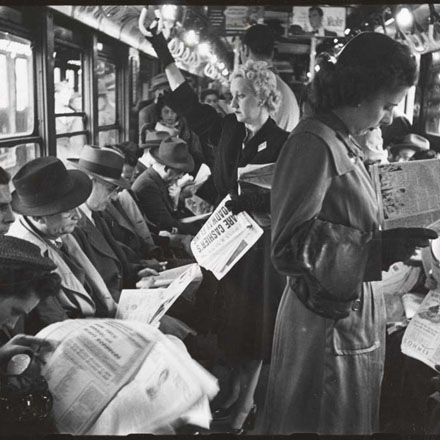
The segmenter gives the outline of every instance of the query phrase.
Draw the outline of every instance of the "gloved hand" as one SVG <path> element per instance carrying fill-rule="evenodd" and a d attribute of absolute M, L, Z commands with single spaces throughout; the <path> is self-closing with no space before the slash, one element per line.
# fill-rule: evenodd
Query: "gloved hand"
<path fill-rule="evenodd" d="M 139 29 L 146 39 L 148 41 L 152 44 L 153 48 L 155 51 L 164 68 L 173 63 L 174 59 L 169 49 L 165 38 L 162 33 L 161 28 L 160 20 L 158 17 L 152 21 L 148 28 L 145 28 L 144 23 L 147 13 L 144 13 L 145 7 L 139 19 Z"/>
<path fill-rule="evenodd" d="M 382 247 L 382 264 L 383 270 L 387 270 L 392 264 L 398 261 L 405 262 L 414 254 L 416 247 L 425 247 L 429 245 L 429 240 L 437 238 L 438 234 L 433 230 L 425 228 L 397 228 L 393 229 L 381 231 Z"/>
<path fill-rule="evenodd" d="M 270 194 L 269 192 L 265 194 L 241 194 L 243 195 L 230 194 L 231 200 L 226 202 L 225 206 L 235 215 L 243 211 L 266 212 L 270 212 Z"/>

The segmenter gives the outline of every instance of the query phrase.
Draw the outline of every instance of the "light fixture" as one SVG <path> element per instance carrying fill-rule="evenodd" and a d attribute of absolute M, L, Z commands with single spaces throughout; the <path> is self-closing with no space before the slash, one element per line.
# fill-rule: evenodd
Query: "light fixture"
<path fill-rule="evenodd" d="M 408 28 L 412 26 L 414 19 L 412 12 L 406 7 L 402 7 L 397 13 L 395 18 L 397 25 L 401 28 Z"/>
<path fill-rule="evenodd" d="M 198 44 L 198 51 L 201 56 L 207 57 L 209 56 L 211 52 L 211 48 L 209 43 L 205 42 Z"/>
<path fill-rule="evenodd" d="M 190 30 L 189 30 L 184 34 L 183 38 L 185 42 L 188 46 L 194 46 L 198 44 L 199 42 L 199 35 L 192 29 Z"/>
<path fill-rule="evenodd" d="M 216 63 L 218 59 L 216 55 L 214 53 L 211 57 L 211 63 L 215 64 Z"/>
<path fill-rule="evenodd" d="M 99 42 L 97 44 L 97 49 L 98 51 L 102 51 L 103 49 L 103 44 Z"/>
<path fill-rule="evenodd" d="M 223 75 L 226 76 L 229 74 L 229 73 L 228 69 L 225 68 L 222 72 Z"/>
<path fill-rule="evenodd" d="M 221 70 L 225 69 L 225 64 L 222 62 L 221 61 L 218 65 L 218 68 Z"/>
<path fill-rule="evenodd" d="M 344 33 L 345 35 L 349 35 L 351 31 L 351 30 L 352 29 L 349 28 L 345 29 Z"/>
<path fill-rule="evenodd" d="M 165 20 L 171 21 L 175 21 L 177 14 L 177 7 L 176 5 L 168 4 L 164 4 L 166 5 L 162 5 L 160 9 L 162 17 Z"/>

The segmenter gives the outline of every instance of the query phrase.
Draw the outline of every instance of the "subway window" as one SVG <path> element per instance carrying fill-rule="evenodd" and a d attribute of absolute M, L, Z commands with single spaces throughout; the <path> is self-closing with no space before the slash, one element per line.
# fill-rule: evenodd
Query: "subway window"
<path fill-rule="evenodd" d="M 33 87 L 33 56 L 30 41 L 20 37 L 4 32 L 0 32 L 0 139 L 32 134 L 34 127 L 34 110 Z"/>
<path fill-rule="evenodd" d="M 88 134 L 86 122 L 86 114 L 84 110 L 83 85 L 83 63 L 84 55 L 82 50 L 78 47 L 81 42 L 73 32 L 60 26 L 55 26 L 55 47 L 54 58 L 55 62 L 54 75 L 54 98 L 55 120 L 57 144 L 57 155 L 60 159 L 64 160 L 69 157 L 77 157 L 88 138 Z"/>

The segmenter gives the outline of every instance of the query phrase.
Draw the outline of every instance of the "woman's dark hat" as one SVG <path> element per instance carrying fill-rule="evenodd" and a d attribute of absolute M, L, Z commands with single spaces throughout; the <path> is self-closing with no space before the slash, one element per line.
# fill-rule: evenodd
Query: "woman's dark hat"
<path fill-rule="evenodd" d="M 152 157 L 160 163 L 165 165 L 171 168 L 179 170 L 183 172 L 191 172 L 194 168 L 194 160 L 188 149 L 186 142 L 179 138 L 170 136 L 162 140 L 159 147 L 155 147 L 150 150 Z"/>
<path fill-rule="evenodd" d="M 430 149 L 430 144 L 429 140 L 417 134 L 413 133 L 406 135 L 402 138 L 400 142 L 390 145 L 389 149 L 394 155 L 401 149 L 406 148 L 411 149 L 417 152 L 422 151 L 426 151 Z"/>
<path fill-rule="evenodd" d="M 56 266 L 52 260 L 41 255 L 41 252 L 39 247 L 27 241 L 11 236 L 0 236 L 0 264 L 3 266 L 7 266 L 14 265 L 12 266 L 22 265 L 26 268 L 47 271 L 51 271 L 56 269 Z"/>
<path fill-rule="evenodd" d="M 147 149 L 155 147 L 159 147 L 162 140 L 169 136 L 169 133 L 165 131 L 147 131 L 145 141 L 145 143 L 141 144 L 140 147 L 142 149 Z"/>
<path fill-rule="evenodd" d="M 121 177 L 124 163 L 124 158 L 122 154 L 110 148 L 101 148 L 94 146 L 85 145 L 81 151 L 79 158 L 70 158 L 66 160 L 76 167 L 90 175 L 102 180 L 106 181 L 125 189 L 130 188 L 130 183 L 125 179 Z"/>
<path fill-rule="evenodd" d="M 21 214 L 34 216 L 53 215 L 62 212 L 68 211 L 80 205 L 88 199 L 92 189 L 92 185 L 90 180 L 87 175 L 80 171 L 76 170 L 67 170 L 62 162 L 58 159 L 54 157 L 42 157 L 33 160 L 24 165 L 16 174 L 12 180 L 16 190 L 12 193 L 12 206 L 13 210 Z"/>

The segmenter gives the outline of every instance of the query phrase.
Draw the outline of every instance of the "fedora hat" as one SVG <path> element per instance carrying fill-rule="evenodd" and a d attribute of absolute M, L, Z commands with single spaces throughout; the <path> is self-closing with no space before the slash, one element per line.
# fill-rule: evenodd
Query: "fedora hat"
<path fill-rule="evenodd" d="M 167 77 L 165 73 L 161 73 L 154 76 L 151 81 L 151 91 L 154 91 L 161 87 L 169 87 L 169 83 Z"/>
<path fill-rule="evenodd" d="M 92 189 L 92 185 L 90 180 L 86 174 L 78 170 L 67 170 L 61 160 L 54 157 L 42 157 L 33 160 L 24 165 L 15 175 L 12 180 L 16 190 L 12 193 L 12 207 L 14 211 L 24 215 L 33 215 L 37 216 L 46 215 L 51 215 L 70 210 L 80 205 L 88 199 Z"/>
<path fill-rule="evenodd" d="M 147 130 L 145 139 L 145 143 L 141 144 L 140 147 L 142 149 L 147 149 L 155 147 L 159 147 L 162 140 L 169 136 L 169 133 L 165 131 L 149 131 Z"/>
<path fill-rule="evenodd" d="M 186 172 L 191 172 L 194 168 L 194 160 L 188 149 L 186 142 L 177 137 L 169 136 L 161 141 L 159 147 L 153 147 L 150 151 L 150 153 L 154 159 L 158 162 L 171 168 Z"/>
<path fill-rule="evenodd" d="M 76 167 L 90 175 L 97 178 L 111 183 L 125 189 L 130 188 L 130 183 L 125 179 L 121 177 L 124 161 L 123 155 L 112 149 L 108 148 L 101 148 L 94 146 L 85 145 L 81 151 L 79 158 L 70 158 L 66 160 Z"/>
<path fill-rule="evenodd" d="M 430 144 L 429 140 L 417 134 L 411 133 L 404 136 L 398 143 L 394 144 L 389 147 L 390 151 L 394 154 L 401 149 L 405 148 L 409 148 L 416 151 L 424 151 L 430 149 Z"/>

